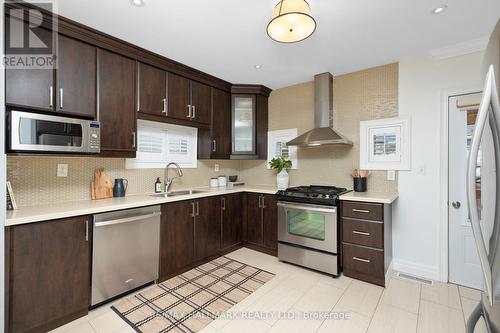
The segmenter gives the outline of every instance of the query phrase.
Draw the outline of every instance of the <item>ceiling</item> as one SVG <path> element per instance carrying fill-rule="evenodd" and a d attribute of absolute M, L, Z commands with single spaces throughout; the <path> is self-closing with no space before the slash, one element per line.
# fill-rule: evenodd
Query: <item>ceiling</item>
<path fill-rule="evenodd" d="M 233 83 L 256 83 L 266 85 L 274 89 L 313 79 L 313 74 L 328 71 L 336 75 L 397 61 L 401 59 L 426 55 L 433 50 L 485 37 L 490 33 L 499 17 L 500 0 L 310 0 L 310 6 L 317 23 L 317 30 L 310 38 L 295 44 L 281 44 L 273 41 L 266 35 L 266 28 L 275 0 L 145 0 L 145 7 L 134 7 L 129 0 L 59 0 L 57 5 L 59 14 Z M 449 6 L 444 13 L 437 15 L 430 12 L 445 1 Z M 255 64 L 263 65 L 261 69 L 254 69 Z"/>

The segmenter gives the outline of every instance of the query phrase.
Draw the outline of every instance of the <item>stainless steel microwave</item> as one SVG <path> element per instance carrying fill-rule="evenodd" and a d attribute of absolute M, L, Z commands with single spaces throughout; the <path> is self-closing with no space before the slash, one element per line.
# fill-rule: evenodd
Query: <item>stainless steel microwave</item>
<path fill-rule="evenodd" d="M 100 152 L 100 123 L 96 121 L 65 117 L 17 111 L 11 110 L 9 120 L 9 150 L 17 152 L 35 152 L 58 153 L 87 153 L 91 154 Z"/>

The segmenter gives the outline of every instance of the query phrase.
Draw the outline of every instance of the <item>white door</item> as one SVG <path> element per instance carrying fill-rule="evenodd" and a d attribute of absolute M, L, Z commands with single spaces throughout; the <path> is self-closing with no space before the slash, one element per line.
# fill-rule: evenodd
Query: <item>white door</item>
<path fill-rule="evenodd" d="M 457 284 L 479 289 L 482 289 L 483 279 L 479 260 L 470 222 L 468 218 L 468 212 L 466 192 L 466 177 L 467 161 L 478 108 L 474 106 L 464 107 L 460 105 L 472 104 L 463 101 L 480 100 L 481 94 L 449 97 L 449 191 L 448 195 L 449 199 L 448 211 L 449 217 L 449 281 Z M 477 196 L 480 201 L 480 161 L 478 161 L 478 185 Z M 481 153 L 479 153 L 479 159 L 481 159 Z"/>

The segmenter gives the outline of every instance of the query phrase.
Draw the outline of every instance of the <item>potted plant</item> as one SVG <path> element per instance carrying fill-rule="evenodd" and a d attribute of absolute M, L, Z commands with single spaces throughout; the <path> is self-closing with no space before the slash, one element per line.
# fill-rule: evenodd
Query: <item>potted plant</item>
<path fill-rule="evenodd" d="M 276 157 L 272 159 L 269 163 L 270 167 L 275 170 L 277 171 L 277 184 L 278 190 L 284 190 L 289 187 L 288 186 L 289 180 L 288 172 L 287 172 L 292 166 L 292 161 L 288 159 L 281 156 L 280 157 Z"/>

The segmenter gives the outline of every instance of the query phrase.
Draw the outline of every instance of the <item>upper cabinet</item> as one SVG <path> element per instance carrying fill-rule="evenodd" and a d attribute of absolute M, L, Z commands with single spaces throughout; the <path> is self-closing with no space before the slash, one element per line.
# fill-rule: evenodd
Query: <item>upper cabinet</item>
<path fill-rule="evenodd" d="M 96 117 L 96 47 L 62 35 L 58 35 L 58 42 L 57 65 L 55 69 L 6 69 L 6 104 L 15 107 L 21 107 L 44 111 L 94 118 Z M 46 33 L 51 33 L 48 29 Z"/>
<path fill-rule="evenodd" d="M 101 124 L 101 152 L 103 156 L 135 157 L 136 147 L 136 128 L 135 93 L 135 61 L 126 57 L 104 50 L 98 49 L 98 117 Z"/>
<path fill-rule="evenodd" d="M 270 91 L 268 88 L 262 86 L 248 85 L 233 86 L 232 91 L 232 142 L 231 159 L 267 159 L 267 154 L 268 109 L 268 99 Z"/>
<path fill-rule="evenodd" d="M 211 119 L 211 109 L 212 105 L 211 94 L 211 87 L 205 84 L 200 83 L 196 81 L 191 80 L 190 83 L 191 99 L 190 103 L 191 107 L 191 120 L 203 124 L 209 124 Z"/>
<path fill-rule="evenodd" d="M 148 114 L 160 116 L 167 116 L 167 98 L 166 77 L 167 73 L 163 70 L 140 62 L 138 62 L 137 69 L 137 111 Z"/>

